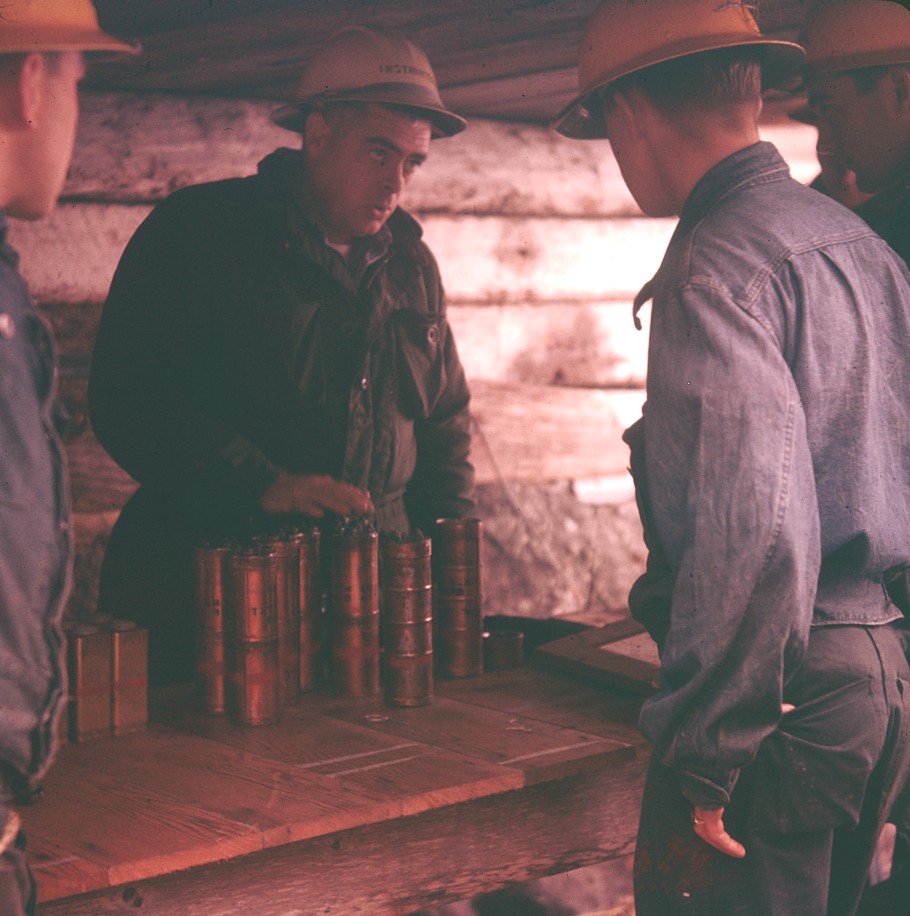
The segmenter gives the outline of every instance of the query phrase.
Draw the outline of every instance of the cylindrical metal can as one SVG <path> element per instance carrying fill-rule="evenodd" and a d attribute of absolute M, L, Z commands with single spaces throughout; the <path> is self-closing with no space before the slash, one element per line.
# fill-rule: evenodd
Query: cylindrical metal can
<path fill-rule="evenodd" d="M 345 696 L 370 696 L 378 694 L 380 689 L 380 663 L 378 556 L 378 533 L 365 523 L 355 523 L 339 529 L 332 537 L 330 563 L 330 594 L 332 645 L 332 675 L 335 690 Z"/>
<path fill-rule="evenodd" d="M 326 644 L 324 629 L 325 624 L 320 546 L 320 529 L 314 527 L 300 529 L 296 534 L 299 553 L 300 615 L 300 690 L 311 690 L 321 682 L 325 665 L 324 648 Z"/>
<path fill-rule="evenodd" d="M 112 636 L 112 674 L 111 715 L 112 731 L 115 736 L 144 729 L 148 719 L 148 644 L 147 631 L 133 622 L 124 620 L 113 620 L 110 625 Z"/>
<path fill-rule="evenodd" d="M 454 677 L 471 677 L 483 673 L 482 546 L 482 522 L 477 518 L 437 520 L 433 538 L 433 562 L 434 630 L 437 670 L 446 675 Z"/>
<path fill-rule="evenodd" d="M 484 662 L 486 670 L 490 671 L 507 669 L 517 667 L 523 664 L 524 656 L 524 634 L 519 630 L 492 630 L 484 633 Z"/>
<path fill-rule="evenodd" d="M 225 618 L 230 577 L 231 546 L 223 545 L 201 545 L 194 550 L 195 576 L 196 640 L 196 688 L 199 707 L 203 713 L 223 715 L 226 711 L 226 680 L 227 676 Z"/>
<path fill-rule="evenodd" d="M 292 533 L 279 533 L 265 538 L 264 542 L 276 555 L 277 578 L 276 605 L 279 648 L 279 697 L 281 705 L 295 705 L 300 699 L 300 610 L 300 566 L 299 543 Z"/>
<path fill-rule="evenodd" d="M 68 668 L 70 697 L 69 702 L 69 736 L 71 741 L 78 742 L 104 735 L 110 735 L 111 718 L 112 635 L 109 629 L 85 624 L 75 624 L 67 629 Z"/>
<path fill-rule="evenodd" d="M 390 705 L 410 707 L 428 705 L 433 699 L 433 663 L 431 541 L 421 536 L 404 538 L 384 538 L 381 543 L 381 563 L 384 678 L 385 701 Z"/>
<path fill-rule="evenodd" d="M 278 558 L 273 551 L 265 547 L 254 547 L 235 551 L 231 558 L 231 586 L 229 594 L 228 635 L 228 653 L 230 673 L 229 712 L 233 720 L 242 725 L 263 725 L 275 723 L 279 717 L 280 693 L 277 600 Z"/>

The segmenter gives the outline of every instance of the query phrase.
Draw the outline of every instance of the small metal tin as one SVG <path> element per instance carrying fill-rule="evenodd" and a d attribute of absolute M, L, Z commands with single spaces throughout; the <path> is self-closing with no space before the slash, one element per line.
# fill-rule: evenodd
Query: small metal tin
<path fill-rule="evenodd" d="M 238 641 L 232 646 L 231 699 L 229 709 L 231 720 L 236 724 L 246 726 L 262 726 L 276 723 L 280 716 L 280 688 L 279 641 L 275 638 L 263 641 Z"/>
<path fill-rule="evenodd" d="M 503 670 L 521 666 L 524 661 L 524 635 L 520 630 L 490 630 L 483 634 L 484 648 L 484 662 L 486 670 Z"/>
<path fill-rule="evenodd" d="M 112 644 L 111 726 L 113 735 L 120 735 L 144 729 L 148 721 L 148 633 L 133 622 L 115 619 L 111 622 Z"/>
<path fill-rule="evenodd" d="M 228 619 L 229 639 L 236 640 L 266 641 L 278 638 L 277 595 L 278 569 L 277 554 L 270 548 L 247 547 L 233 552 L 230 559 L 231 569 L 230 604 L 232 609 Z"/>
<path fill-rule="evenodd" d="M 112 633 L 98 626 L 76 624 L 68 628 L 67 637 L 68 672 L 70 689 L 69 706 L 69 736 L 71 741 L 78 742 L 110 734 L 111 730 L 112 652 Z"/>
<path fill-rule="evenodd" d="M 280 701 L 282 705 L 296 705 L 300 696 L 300 668 L 301 664 L 300 643 L 301 596 L 300 587 L 300 543 L 290 535 L 272 535 L 263 541 L 276 555 L 276 607 L 279 650 L 279 685 Z"/>

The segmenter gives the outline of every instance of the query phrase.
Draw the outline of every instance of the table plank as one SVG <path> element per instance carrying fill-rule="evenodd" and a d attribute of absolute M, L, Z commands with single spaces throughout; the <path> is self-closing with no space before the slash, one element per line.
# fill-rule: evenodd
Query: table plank
<path fill-rule="evenodd" d="M 447 751 L 506 767 L 518 767 L 524 774 L 526 784 L 562 777 L 603 765 L 606 759 L 634 757 L 634 749 L 625 743 L 538 720 L 527 719 L 512 713 L 438 696 L 431 705 L 417 708 L 394 708 L 385 706 L 380 698 L 354 701 L 329 695 L 314 698 L 322 715 L 347 721 L 367 715 L 371 716 L 371 727 L 406 740 L 418 740 Z"/>

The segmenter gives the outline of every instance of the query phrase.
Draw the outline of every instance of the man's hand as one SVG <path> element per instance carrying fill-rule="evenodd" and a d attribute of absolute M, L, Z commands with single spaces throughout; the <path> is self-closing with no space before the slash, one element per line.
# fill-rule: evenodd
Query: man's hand
<path fill-rule="evenodd" d="M 744 858 L 746 851 L 742 845 L 727 833 L 723 821 L 724 808 L 713 810 L 706 809 L 695 806 L 693 814 L 693 822 L 694 832 L 704 841 L 726 855 L 736 858 Z"/>
<path fill-rule="evenodd" d="M 327 511 L 342 516 L 355 516 L 369 514 L 374 510 L 369 493 L 354 486 L 326 475 L 294 475 L 282 474 L 266 489 L 260 500 L 261 508 L 267 513 L 276 515 L 300 513 L 315 518 L 322 518 Z"/>

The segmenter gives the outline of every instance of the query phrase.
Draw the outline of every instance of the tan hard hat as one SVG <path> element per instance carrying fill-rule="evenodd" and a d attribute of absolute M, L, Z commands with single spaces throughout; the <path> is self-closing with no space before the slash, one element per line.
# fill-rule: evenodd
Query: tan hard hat
<path fill-rule="evenodd" d="M 828 73 L 868 67 L 910 63 L 910 11 L 901 3 L 890 0 L 828 0 L 822 5 L 816 6 L 806 19 L 801 40 L 807 50 L 806 66 L 811 72 Z"/>
<path fill-rule="evenodd" d="M 577 139 L 604 138 L 607 132 L 598 105 L 591 104 L 594 93 L 620 78 L 660 63 L 701 52 L 741 46 L 754 46 L 761 49 L 763 80 L 766 87 L 778 85 L 798 72 L 804 56 L 802 47 L 792 42 L 769 39 L 763 36 L 749 10 L 741 0 L 721 3 L 716 0 L 639 0 L 635 4 L 624 0 L 604 0 L 587 24 L 580 49 L 579 70 L 579 96 L 558 115 L 553 125 L 560 134 Z"/>
<path fill-rule="evenodd" d="M 92 0 L 4 0 L 0 9 L 0 54 L 35 52 L 79 51 L 94 52 L 135 52 L 139 50 L 138 44 L 129 43 L 109 35 L 101 30 Z"/>
<path fill-rule="evenodd" d="M 316 104 L 330 102 L 372 102 L 406 106 L 426 113 L 433 126 L 434 136 L 452 136 L 467 127 L 465 120 L 447 109 L 440 97 L 435 76 L 426 54 L 414 44 L 399 34 L 362 27 L 350 27 L 335 33 L 315 54 L 308 64 L 296 93 L 296 101 L 274 110 L 271 118 L 282 127 L 299 132 L 303 130 L 307 114 Z"/>

